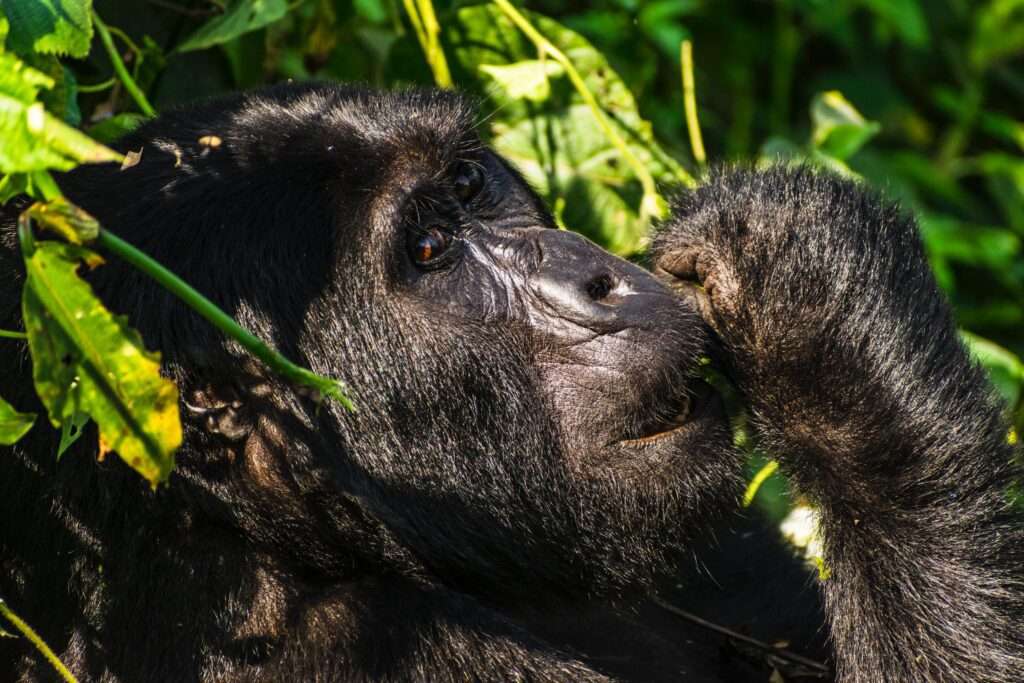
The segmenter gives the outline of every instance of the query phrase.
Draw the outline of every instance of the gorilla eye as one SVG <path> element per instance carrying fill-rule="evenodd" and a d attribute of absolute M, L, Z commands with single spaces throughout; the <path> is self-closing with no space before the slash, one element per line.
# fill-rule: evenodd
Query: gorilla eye
<path fill-rule="evenodd" d="M 420 265 L 424 265 L 433 261 L 442 255 L 448 248 L 451 242 L 450 237 L 443 232 L 438 227 L 433 227 L 423 234 L 417 236 L 413 244 L 412 253 L 413 260 Z"/>
<path fill-rule="evenodd" d="M 454 180 L 455 193 L 462 202 L 467 202 L 477 195 L 483 187 L 484 179 L 483 172 L 477 164 L 467 162 L 463 162 L 458 168 Z"/>

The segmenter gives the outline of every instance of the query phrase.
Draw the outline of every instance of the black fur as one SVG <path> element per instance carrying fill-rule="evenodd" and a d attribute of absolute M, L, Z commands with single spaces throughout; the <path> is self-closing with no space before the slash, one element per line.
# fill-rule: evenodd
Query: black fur
<path fill-rule="evenodd" d="M 935 284 L 912 219 L 853 183 L 811 170 L 723 172 L 676 203 L 674 220 L 655 238 L 654 263 L 682 277 L 699 279 L 705 288 L 698 300 L 723 343 L 727 360 L 750 404 L 767 447 L 780 456 L 800 489 L 820 507 L 830 578 L 823 582 L 840 680 L 848 682 L 903 681 L 1020 681 L 1024 675 L 1024 517 L 1010 505 L 1010 489 L 1021 473 L 1014 467 L 1003 410 L 981 368 L 970 361 L 957 335 L 950 310 Z"/>
<path fill-rule="evenodd" d="M 108 681 L 429 680 L 729 680 L 714 649 L 631 606 L 682 554 L 704 518 L 734 501 L 740 465 L 717 401 L 700 401 L 684 427 L 648 445 L 686 391 L 702 396 L 689 378 L 712 338 L 694 311 L 705 313 L 771 445 L 825 514 L 832 578 L 824 583 L 843 680 L 1016 680 L 1021 665 L 1022 523 L 1002 502 L 1011 474 L 1005 429 L 982 373 L 966 360 L 908 221 L 847 183 L 806 172 L 730 173 L 678 201 L 677 217 L 656 238 L 654 269 L 719 280 L 703 294 L 674 298 L 639 270 L 554 227 L 537 197 L 473 134 L 472 113 L 458 96 L 428 91 L 385 93 L 316 84 L 287 85 L 181 109 L 148 124 L 118 145 L 144 152 L 135 168 L 84 167 L 58 179 L 65 192 L 111 229 L 168 265 L 286 355 L 352 386 L 359 413 L 314 401 L 264 371 L 158 287 L 114 260 L 89 276 L 103 299 L 137 325 L 182 391 L 185 439 L 171 483 L 155 493 L 115 458 L 96 462 L 94 432 L 56 464 L 54 431 L 43 428 L 0 456 L 0 592 L 84 679 Z M 21 269 L 10 220 L 0 228 L 0 327 L 18 327 Z M 6 342 L 0 361 L 0 394 L 22 409 L 36 409 L 25 350 Z M 0 679 L 47 680 L 53 674 L 22 641 L 0 640 Z M 435 224 L 451 231 L 456 255 L 424 270 L 409 263 L 407 242 Z M 461 163 L 479 164 L 489 182 L 472 202 L 458 202 L 453 175 Z"/>

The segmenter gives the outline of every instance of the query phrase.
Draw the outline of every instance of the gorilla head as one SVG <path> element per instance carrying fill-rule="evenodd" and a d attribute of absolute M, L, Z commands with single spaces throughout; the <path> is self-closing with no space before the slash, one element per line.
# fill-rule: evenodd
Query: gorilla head
<path fill-rule="evenodd" d="M 181 387 L 189 425 L 171 490 L 197 488 L 217 493 L 203 511 L 242 527 L 255 543 L 271 545 L 316 569 L 342 573 L 387 566 L 489 594 L 602 591 L 648 578 L 732 482 L 737 468 L 721 406 L 692 378 L 708 338 L 700 318 L 645 271 L 607 253 L 578 235 L 557 229 L 536 195 L 506 162 L 480 142 L 471 111 L 459 96 L 421 90 L 383 94 L 329 85 L 286 85 L 181 109 L 142 127 L 118 146 L 142 151 L 141 164 L 121 172 L 112 167 L 81 168 L 60 180 L 67 193 L 110 229 L 153 255 L 288 355 L 352 386 L 358 413 L 315 402 L 268 376 L 157 287 L 115 262 L 92 277 L 102 297 L 138 325 Z"/>

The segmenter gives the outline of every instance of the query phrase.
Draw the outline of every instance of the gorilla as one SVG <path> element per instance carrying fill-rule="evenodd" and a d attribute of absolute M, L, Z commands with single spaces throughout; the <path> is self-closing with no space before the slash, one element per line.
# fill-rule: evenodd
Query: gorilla
<path fill-rule="evenodd" d="M 1024 520 L 1011 498 L 1018 471 L 1000 403 L 958 339 L 950 310 L 933 281 L 912 220 L 853 183 L 804 168 L 725 169 L 675 200 L 673 216 L 653 237 L 648 270 L 613 256 L 576 234 L 560 230 L 525 180 L 477 137 L 472 108 L 457 94 L 427 90 L 378 92 L 354 86 L 286 84 L 180 108 L 147 123 L 118 143 L 119 150 L 143 150 L 139 165 L 81 167 L 57 179 L 64 192 L 115 232 L 174 270 L 283 354 L 352 387 L 356 413 L 284 383 L 148 279 L 114 259 L 88 276 L 102 299 L 138 327 L 180 389 L 185 436 L 170 483 L 154 491 L 116 458 L 98 459 L 94 432 L 56 461 L 57 432 L 43 427 L 0 455 L 0 592 L 83 681 L 518 681 L 737 680 L 721 667 L 720 649 L 647 616 L 639 601 L 694 552 L 709 521 L 735 505 L 743 468 L 722 399 L 699 375 L 704 356 L 734 380 L 764 446 L 778 456 L 796 489 L 820 508 L 829 577 L 821 583 L 834 671 L 840 681 L 1020 681 L 1024 675 Z M 13 207 L 0 230 L 0 327 L 18 329 L 22 274 L 12 223 Z M 26 349 L 8 340 L 0 357 L 0 391 L 21 410 L 37 410 Z M 0 638 L 0 679 L 50 680 L 55 675 L 24 640 Z"/>

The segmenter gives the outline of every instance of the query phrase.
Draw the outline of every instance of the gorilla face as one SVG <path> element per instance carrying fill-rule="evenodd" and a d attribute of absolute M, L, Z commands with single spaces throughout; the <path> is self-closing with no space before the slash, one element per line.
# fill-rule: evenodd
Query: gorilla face
<path fill-rule="evenodd" d="M 176 303 L 112 265 L 95 282 L 114 307 L 133 315 L 149 342 L 161 348 L 197 419 L 179 459 L 179 486 L 210 486 L 216 451 L 242 472 L 217 483 L 247 502 L 232 520 L 260 541 L 294 548 L 297 535 L 305 539 L 302 560 L 333 572 L 383 564 L 493 595 L 612 590 L 650 577 L 737 480 L 738 467 L 722 406 L 693 375 L 709 338 L 697 314 L 644 270 L 605 252 L 579 235 L 557 229 L 538 198 L 508 163 L 482 145 L 472 127 L 472 114 L 457 96 L 431 92 L 377 93 L 325 85 L 288 85 L 168 114 L 122 141 L 121 149 L 143 149 L 142 164 L 122 172 L 86 168 L 63 179 L 66 191 L 112 230 L 149 251 L 289 355 L 352 386 L 359 412 L 352 414 L 335 405 L 318 406 L 255 370 L 241 380 L 243 362 Z M 228 403 L 241 430 L 210 429 L 212 412 Z M 214 149 L 196 141 L 211 133 L 224 141 Z"/>

